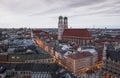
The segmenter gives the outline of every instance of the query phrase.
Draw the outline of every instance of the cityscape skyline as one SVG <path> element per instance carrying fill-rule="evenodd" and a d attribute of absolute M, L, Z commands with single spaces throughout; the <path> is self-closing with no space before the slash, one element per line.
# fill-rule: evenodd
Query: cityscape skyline
<path fill-rule="evenodd" d="M 120 17 L 120 8 L 119 10 L 120 5 L 120 1 L 118 0 L 113 1 L 113 0 L 75 0 L 56 0 L 58 1 L 52 0 L 33 0 L 35 1 L 31 0 L 0 0 L 0 28 L 18 28 L 22 27 L 35 28 L 56 28 L 58 27 L 57 22 L 56 24 L 58 18 L 60 15 L 65 16 L 66 16 L 69 18 L 68 23 L 69 21 L 68 27 L 77 28 L 115 28 L 120 28 L 120 21 L 119 23 Z"/>

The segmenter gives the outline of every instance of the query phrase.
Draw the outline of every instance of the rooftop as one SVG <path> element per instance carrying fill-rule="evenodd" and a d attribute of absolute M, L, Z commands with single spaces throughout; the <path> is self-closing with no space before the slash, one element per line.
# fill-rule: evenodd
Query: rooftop
<path fill-rule="evenodd" d="M 45 59 L 52 58 L 52 56 L 48 54 L 9 54 L 8 56 L 8 60 L 12 62 L 24 62 L 26 60 L 32 60 Z"/>
<path fill-rule="evenodd" d="M 115 50 L 113 49 L 108 48 L 106 51 L 106 57 L 116 61 L 119 60 L 120 62 L 120 48 Z"/>
<path fill-rule="evenodd" d="M 44 64 L 34 64 L 36 63 L 32 64 L 33 63 L 29 64 L 30 63 L 26 64 L 17 64 L 15 70 L 18 71 L 27 71 L 40 72 L 56 72 L 58 69 L 59 68 L 61 67 L 59 66 L 58 65 L 54 63 Z"/>
<path fill-rule="evenodd" d="M 73 59 L 79 59 L 91 56 L 93 56 L 90 52 L 86 51 L 87 52 L 83 51 L 85 52 L 76 52 L 78 53 L 68 55 L 68 57 L 69 57 Z"/>
<path fill-rule="evenodd" d="M 90 33 L 87 29 L 65 29 L 63 33 L 63 37 L 67 37 L 65 36 L 72 37 L 70 36 L 77 37 L 92 37 Z"/>
<path fill-rule="evenodd" d="M 69 73 L 70 78 L 73 78 L 74 77 L 72 73 L 66 70 L 62 67 L 58 65 L 55 63 L 44 64 L 40 64 L 30 63 L 31 64 L 27 63 L 16 64 L 6 63 L 0 63 L 0 66 L 2 66 L 8 70 L 11 69 L 15 69 L 15 71 L 24 71 L 22 72 L 26 71 L 37 72 L 49 72 L 52 77 L 53 78 L 64 78 L 62 77 L 67 78 L 69 77 L 63 77 L 67 74 L 68 75 Z M 61 72 L 62 68 L 64 71 Z"/>

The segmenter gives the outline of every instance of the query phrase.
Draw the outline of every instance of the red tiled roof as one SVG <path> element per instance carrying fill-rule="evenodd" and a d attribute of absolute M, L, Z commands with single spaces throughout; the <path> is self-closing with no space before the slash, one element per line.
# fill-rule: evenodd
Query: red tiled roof
<path fill-rule="evenodd" d="M 32 33 L 42 33 L 40 32 L 48 33 L 40 29 L 36 29 L 32 31 L 34 32 Z"/>
<path fill-rule="evenodd" d="M 93 55 L 89 52 L 85 51 L 84 52 L 80 52 L 73 54 L 68 55 L 68 57 L 72 58 L 73 59 L 78 59 L 88 57 Z"/>
<path fill-rule="evenodd" d="M 40 29 L 36 29 L 32 31 L 34 32 L 33 33 L 37 36 L 47 36 L 48 34 L 48 32 L 46 32 Z M 39 33 L 44 33 L 42 34 Z"/>
<path fill-rule="evenodd" d="M 65 29 L 63 33 L 62 37 L 67 37 L 65 36 L 70 37 L 68 36 L 72 37 L 70 36 L 77 37 L 92 37 L 90 33 L 87 29 Z"/>

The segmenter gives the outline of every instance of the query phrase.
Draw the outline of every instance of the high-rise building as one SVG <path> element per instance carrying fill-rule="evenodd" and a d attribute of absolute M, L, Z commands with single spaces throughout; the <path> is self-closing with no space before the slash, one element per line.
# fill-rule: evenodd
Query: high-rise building
<path fill-rule="evenodd" d="M 64 17 L 64 29 L 67 29 L 68 27 L 68 18 L 66 17 Z"/>
<path fill-rule="evenodd" d="M 61 36 L 62 34 L 64 29 L 63 18 L 62 16 L 59 16 L 58 27 L 58 40 L 61 40 Z"/>
<path fill-rule="evenodd" d="M 62 40 L 61 39 L 62 34 L 65 28 L 66 30 L 68 27 L 68 18 L 66 17 L 63 18 L 62 16 L 59 16 L 58 27 L 58 40 Z"/>

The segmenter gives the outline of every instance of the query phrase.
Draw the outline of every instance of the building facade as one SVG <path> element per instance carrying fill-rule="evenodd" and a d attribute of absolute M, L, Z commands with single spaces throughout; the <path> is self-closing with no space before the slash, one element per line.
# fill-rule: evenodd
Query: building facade
<path fill-rule="evenodd" d="M 103 75 L 107 76 L 105 77 L 108 78 L 120 78 L 120 67 L 119 69 L 120 65 L 120 48 L 118 49 L 114 49 L 114 47 L 109 46 L 108 48 L 107 46 L 106 54 L 106 58 L 104 60 L 104 64 L 102 70 L 103 68 Z"/>
<path fill-rule="evenodd" d="M 76 74 L 77 73 L 84 70 L 84 71 L 90 66 L 92 66 L 92 59 L 93 55 L 89 52 L 79 52 L 77 53 L 68 55 L 68 57 L 66 59 L 66 65 L 69 70 L 70 71 Z"/>

